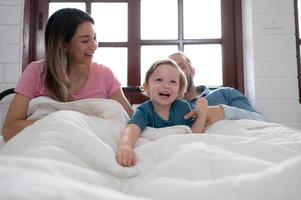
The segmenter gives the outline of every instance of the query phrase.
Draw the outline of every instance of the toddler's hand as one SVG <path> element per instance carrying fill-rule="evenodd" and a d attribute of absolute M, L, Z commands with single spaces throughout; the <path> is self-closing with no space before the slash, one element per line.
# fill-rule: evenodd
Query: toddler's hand
<path fill-rule="evenodd" d="M 135 165 L 136 161 L 136 159 L 135 154 L 131 146 L 127 144 L 120 144 L 117 149 L 116 155 L 116 159 L 117 161 L 121 166 L 128 167 Z"/>
<path fill-rule="evenodd" d="M 196 118 L 202 114 L 206 113 L 207 111 L 208 103 L 206 99 L 202 97 L 201 97 L 196 100 L 196 106 L 191 112 L 187 113 L 184 117 L 184 119 Z"/>
<path fill-rule="evenodd" d="M 207 112 L 208 105 L 208 102 L 205 98 L 201 97 L 197 99 L 196 104 L 196 108 L 198 111 L 198 115 L 199 117 L 202 113 L 203 114 Z"/>

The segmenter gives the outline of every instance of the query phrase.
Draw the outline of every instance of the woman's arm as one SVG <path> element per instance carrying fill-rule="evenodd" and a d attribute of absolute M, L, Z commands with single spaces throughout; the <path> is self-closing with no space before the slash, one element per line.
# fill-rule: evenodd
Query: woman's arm
<path fill-rule="evenodd" d="M 26 120 L 27 113 L 29 104 L 29 98 L 23 95 L 16 93 L 11 103 L 4 121 L 2 133 L 3 133 L 3 137 L 4 141 L 7 141 L 11 138 L 17 134 L 26 127 L 34 123 L 35 120 Z"/>
<path fill-rule="evenodd" d="M 131 106 L 127 100 L 121 88 L 118 90 L 109 97 L 111 99 L 118 101 L 123 107 L 130 117 L 132 116 L 133 112 L 133 110 Z"/>
<path fill-rule="evenodd" d="M 135 165 L 136 161 L 135 155 L 133 149 L 133 147 L 140 133 L 140 127 L 134 124 L 128 124 L 120 138 L 117 148 L 116 157 L 117 162 L 121 165 L 124 166 L 130 166 Z"/>

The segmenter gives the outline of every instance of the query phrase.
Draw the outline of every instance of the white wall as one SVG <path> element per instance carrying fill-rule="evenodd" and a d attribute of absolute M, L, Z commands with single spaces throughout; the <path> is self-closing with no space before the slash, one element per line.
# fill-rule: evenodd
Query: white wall
<path fill-rule="evenodd" d="M 293 0 L 242 0 L 243 6 L 244 58 L 246 94 L 257 110 L 265 114 L 270 121 L 301 129 L 301 119 L 300 112 L 301 106 L 298 101 L 297 63 L 296 56 Z M 22 25 L 24 0 L 0 0 L 0 89 L 1 91 L 7 88 L 14 87 L 21 74 L 22 58 L 22 34 L 23 29 Z"/>
<path fill-rule="evenodd" d="M 294 11 L 294 4 L 293 0 L 242 0 L 243 6 L 243 29 L 245 86 L 246 94 L 256 108 L 267 116 L 270 121 L 276 122 L 296 128 L 301 129 L 301 117 L 300 113 L 301 107 L 298 101 L 298 87 L 297 70 L 296 49 L 295 34 Z"/>
<path fill-rule="evenodd" d="M 5 89 L 15 87 L 18 80 L 21 74 L 22 68 L 22 52 L 23 20 L 23 16 L 24 0 L 0 0 L 0 91 L 3 91 Z M 3 114 L 5 111 L 7 106 L 4 102 L 0 102 L 0 123 L 2 120 Z"/>
<path fill-rule="evenodd" d="M 22 63 L 22 46 L 23 24 L 23 0 L 0 0 L 0 91 L 10 87 L 14 87 L 19 78 L 21 73 Z"/>

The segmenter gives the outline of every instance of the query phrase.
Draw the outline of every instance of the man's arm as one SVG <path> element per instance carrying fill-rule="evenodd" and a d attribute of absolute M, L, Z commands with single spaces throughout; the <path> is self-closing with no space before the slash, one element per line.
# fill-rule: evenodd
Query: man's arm
<path fill-rule="evenodd" d="M 232 106 L 223 105 L 219 105 L 223 108 L 224 112 L 224 119 L 229 119 L 233 120 L 238 119 L 250 119 L 260 121 L 267 121 L 266 117 L 262 114 L 257 112 L 253 112 L 243 109 Z"/>
<path fill-rule="evenodd" d="M 208 126 L 212 124 L 217 121 L 225 119 L 233 120 L 244 119 L 248 119 L 260 121 L 267 121 L 267 120 L 264 115 L 261 114 L 256 112 L 253 112 L 246 110 L 238 108 L 225 105 L 221 105 L 217 106 L 209 106 L 207 110 L 207 117 L 206 126 Z"/>
<path fill-rule="evenodd" d="M 262 114 L 256 111 L 251 105 L 247 97 L 237 90 L 233 88 L 227 87 L 223 87 L 210 92 L 211 93 L 205 96 L 208 101 L 208 105 L 206 126 L 210 125 L 215 122 L 220 120 L 227 119 L 231 120 L 244 119 L 249 119 L 261 121 L 267 121 L 266 117 Z M 186 119 L 197 115 L 197 111 L 194 109 L 191 112 L 185 115 Z M 190 103 L 193 108 L 195 107 L 195 101 L 190 101 Z"/>
<path fill-rule="evenodd" d="M 209 106 L 218 106 L 223 109 L 224 113 L 223 119 L 232 119 L 230 120 L 239 119 L 251 119 L 261 121 L 267 121 L 266 117 L 262 114 L 255 110 L 250 103 L 246 96 L 239 91 L 233 88 L 229 87 L 222 87 L 211 92 L 207 97 Z"/>

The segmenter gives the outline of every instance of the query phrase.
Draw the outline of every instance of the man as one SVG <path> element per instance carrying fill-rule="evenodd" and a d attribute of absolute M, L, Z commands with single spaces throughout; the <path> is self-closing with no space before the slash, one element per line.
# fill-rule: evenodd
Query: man
<path fill-rule="evenodd" d="M 172 54 L 168 57 L 175 61 L 181 68 L 185 74 L 188 82 L 187 91 L 184 96 L 184 99 L 188 100 L 193 108 L 195 107 L 195 102 L 198 97 L 205 97 L 208 102 L 208 107 L 207 126 L 219 120 L 225 119 L 229 119 L 233 120 L 238 119 L 251 119 L 261 121 L 267 121 L 265 116 L 254 109 L 251 105 L 248 99 L 242 93 L 235 89 L 230 87 L 222 87 L 211 91 L 205 86 L 195 87 L 193 80 L 195 73 L 195 71 L 189 58 L 185 54 L 181 52 L 176 53 Z M 186 115 L 187 118 L 192 117 L 196 111 L 192 111 Z"/>

